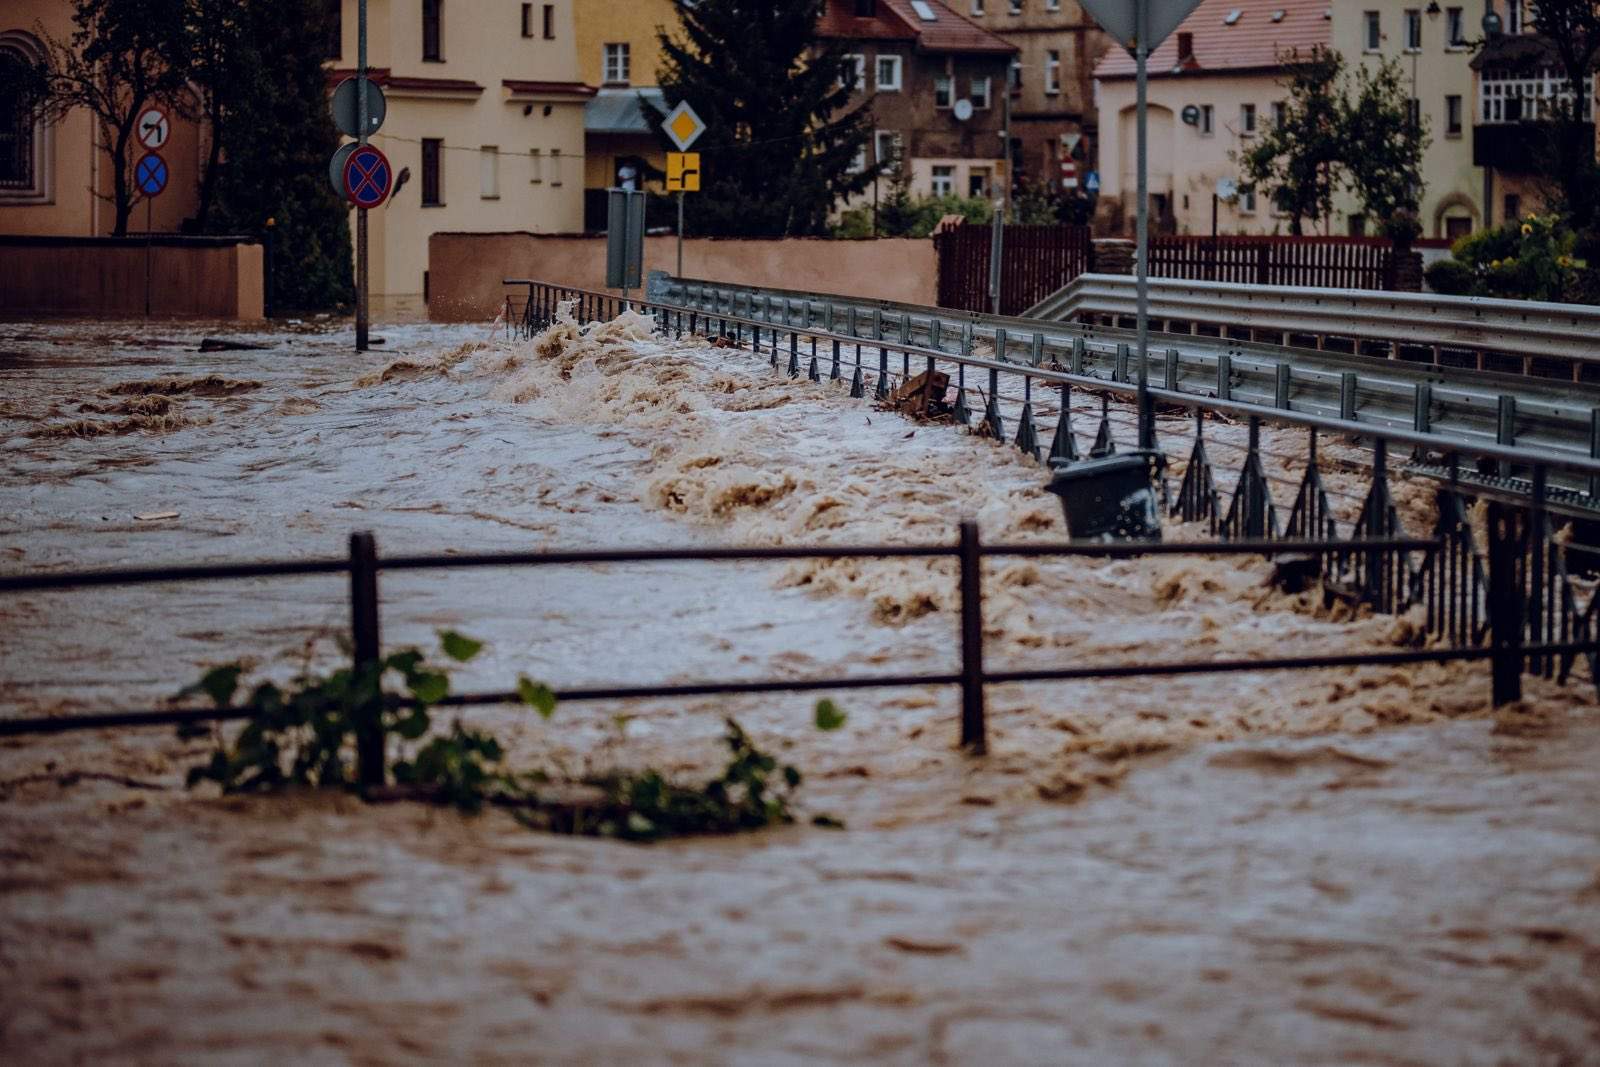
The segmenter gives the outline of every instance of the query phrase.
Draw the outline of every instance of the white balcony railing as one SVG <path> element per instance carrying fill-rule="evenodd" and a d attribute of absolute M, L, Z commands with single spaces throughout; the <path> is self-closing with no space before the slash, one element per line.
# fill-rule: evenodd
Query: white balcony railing
<path fill-rule="evenodd" d="M 1572 93 L 1565 77 L 1552 68 L 1546 68 L 1534 77 L 1517 76 L 1489 71 L 1483 72 L 1480 82 L 1478 122 L 1484 125 L 1510 124 L 1551 118 L 1556 102 L 1571 103 Z M 1594 80 L 1592 75 L 1584 80 L 1581 121 L 1593 121 Z"/>

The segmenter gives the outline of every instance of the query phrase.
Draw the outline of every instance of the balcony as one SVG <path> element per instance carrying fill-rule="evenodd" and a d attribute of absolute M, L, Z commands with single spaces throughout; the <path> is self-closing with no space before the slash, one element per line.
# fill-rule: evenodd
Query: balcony
<path fill-rule="evenodd" d="M 1574 98 L 1564 79 L 1551 67 L 1531 73 L 1487 70 L 1480 73 L 1477 123 L 1474 127 L 1473 165 L 1528 174 L 1538 167 L 1550 130 L 1546 123 L 1555 118 L 1558 111 L 1571 105 Z M 1592 142 L 1594 134 L 1593 117 L 1594 82 L 1592 77 L 1586 79 L 1581 104 L 1581 116 L 1588 140 Z"/>

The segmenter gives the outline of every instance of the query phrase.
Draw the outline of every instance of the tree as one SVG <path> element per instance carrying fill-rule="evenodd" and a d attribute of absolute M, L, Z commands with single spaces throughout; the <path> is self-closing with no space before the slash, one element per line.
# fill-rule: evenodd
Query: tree
<path fill-rule="evenodd" d="M 1339 119 L 1348 148 L 1343 163 L 1348 188 L 1360 200 L 1364 213 L 1382 227 L 1384 233 L 1399 244 L 1407 245 L 1420 234 L 1421 160 L 1428 143 L 1425 122 L 1413 116 L 1399 64 L 1385 60 L 1374 69 L 1358 67 L 1352 95 L 1345 95 Z"/>
<path fill-rule="evenodd" d="M 186 0 L 74 0 L 74 31 L 68 42 L 41 34 L 47 54 L 43 66 L 35 74 L 41 116 L 51 122 L 80 107 L 89 110 L 95 122 L 97 145 L 110 158 L 112 195 L 91 192 L 115 205 L 113 236 L 126 236 L 132 209 L 144 199 L 135 187 L 132 171 L 139 145 L 134 131 L 139 114 L 152 105 L 177 106 L 185 92 L 184 28 Z"/>
<path fill-rule="evenodd" d="M 701 0 L 678 5 L 680 34 L 659 33 L 663 56 L 659 79 L 668 110 L 686 99 L 709 126 L 694 148 L 703 156 L 703 192 L 688 198 L 686 214 L 694 232 L 711 235 L 814 235 L 826 233 L 829 216 L 840 199 L 866 191 L 882 170 L 879 163 L 856 165 L 867 157 L 873 131 L 870 110 L 864 105 L 848 109 L 856 68 L 845 61 L 840 41 L 819 42 L 814 29 L 824 10 L 823 0 Z"/>
<path fill-rule="evenodd" d="M 272 289 L 275 308 L 314 310 L 346 305 L 353 299 L 352 260 L 348 205 L 334 192 L 327 178 L 328 161 L 340 142 L 327 103 L 324 66 L 333 12 L 323 0 L 230 0 L 229 22 L 207 30 L 218 51 L 194 68 L 208 113 L 217 116 L 211 135 L 220 147 L 202 185 L 214 187 L 215 202 L 206 221 L 209 232 L 256 234 L 271 229 L 273 234 Z M 216 0 L 192 0 L 200 8 Z M 190 32 L 198 32 L 198 21 L 190 21 Z"/>
<path fill-rule="evenodd" d="M 185 30 L 190 78 L 194 91 L 184 114 L 204 123 L 208 130 L 207 158 L 202 172 L 195 227 L 203 232 L 209 228 L 225 144 L 228 139 L 228 115 L 235 105 L 240 86 L 232 74 L 240 56 L 251 44 L 243 37 L 248 23 L 248 0 L 187 0 Z"/>
<path fill-rule="evenodd" d="M 891 237 L 910 236 L 918 222 L 917 205 L 910 192 L 910 174 L 898 146 L 889 164 L 890 190 L 877 213 L 877 230 L 880 235 Z"/>
<path fill-rule="evenodd" d="M 1337 171 L 1347 155 L 1341 84 L 1344 68 L 1343 56 L 1319 46 L 1303 55 L 1296 49 L 1279 57 L 1286 70 L 1282 83 L 1289 92 L 1282 122 L 1268 126 L 1258 136 L 1254 147 L 1238 156 L 1245 184 L 1264 188 L 1277 209 L 1291 218 L 1291 233 L 1302 234 L 1304 219 L 1321 220 L 1330 217 L 1338 179 Z"/>
<path fill-rule="evenodd" d="M 1529 14 L 1559 60 L 1569 95 L 1551 101 L 1551 176 L 1558 191 L 1557 206 L 1579 236 L 1580 255 L 1600 256 L 1600 167 L 1596 163 L 1592 126 L 1584 123 L 1581 103 L 1587 94 L 1583 81 L 1595 71 L 1596 60 L 1600 53 L 1600 5 L 1593 0 L 1532 0 Z"/>

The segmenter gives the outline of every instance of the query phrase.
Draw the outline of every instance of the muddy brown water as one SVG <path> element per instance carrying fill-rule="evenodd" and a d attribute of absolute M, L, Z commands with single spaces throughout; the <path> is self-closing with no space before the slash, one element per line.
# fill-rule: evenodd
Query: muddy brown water
<path fill-rule="evenodd" d="M 978 762 L 955 752 L 956 696 L 943 689 L 848 695 L 844 731 L 818 736 L 802 698 L 563 707 L 549 725 L 507 708 L 473 713 L 505 737 L 517 764 L 659 766 L 690 777 L 715 766 L 720 716 L 730 713 L 809 775 L 803 803 L 849 825 L 643 847 L 531 835 L 508 820 L 310 795 L 234 800 L 180 789 L 201 748 L 158 731 L 74 735 L 0 745 L 0 1049 L 10 1061 L 255 1062 L 295 1055 L 312 1061 L 1102 1063 L 1585 1063 L 1600 1049 L 1600 847 L 1593 688 L 1532 683 L 1524 707 L 1491 715 L 1484 667 L 1456 666 L 997 687 L 991 695 L 993 754 Z M 7 570 L 339 554 L 350 529 L 374 529 L 385 552 L 624 544 L 943 540 L 971 513 L 992 540 L 1060 537 L 1060 515 L 1037 467 L 990 443 L 872 411 L 832 387 L 789 382 L 749 355 L 660 340 L 625 321 L 585 336 L 557 329 L 535 345 L 486 344 L 486 328 L 399 327 L 384 353 L 355 357 L 346 331 L 245 334 L 271 350 L 199 355 L 200 330 L 119 325 L 86 338 L 71 323 L 18 327 L 5 343 L 21 357 L 0 369 L 1 549 Z M 955 654 L 953 571 L 944 565 L 852 562 L 401 574 L 383 578 L 385 641 L 425 643 L 449 625 L 489 642 L 457 685 L 496 688 L 520 670 L 558 685 L 949 667 Z M 1 714 L 64 712 L 158 701 L 209 663 L 247 654 L 268 674 L 335 655 L 321 636 L 346 623 L 340 582 L 309 578 L 13 597 L 0 664 Z M 1268 590 L 1260 562 L 1021 560 L 988 568 L 985 629 L 994 666 L 1388 648 L 1407 635 L 1395 619 L 1335 618 Z M 200 424 L 77 440 L 31 436 L 134 383 L 217 376 L 261 387 L 176 401 Z M 1298 437 L 1267 433 L 1279 474 L 1295 479 Z M 1402 483 L 1403 506 L 1425 519 L 1428 492 Z M 1336 488 L 1358 498 L 1360 475 L 1335 474 Z"/>

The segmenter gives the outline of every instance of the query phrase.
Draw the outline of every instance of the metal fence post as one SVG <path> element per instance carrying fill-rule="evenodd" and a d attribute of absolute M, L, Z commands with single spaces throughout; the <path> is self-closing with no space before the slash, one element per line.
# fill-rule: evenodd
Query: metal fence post
<path fill-rule="evenodd" d="M 1521 699 L 1523 596 L 1518 577 L 1522 543 L 1515 510 L 1490 498 L 1487 512 L 1489 568 L 1487 606 L 1492 656 L 1492 704 L 1497 707 Z"/>
<path fill-rule="evenodd" d="M 380 657 L 380 634 L 377 554 L 374 535 L 370 532 L 351 533 L 349 541 L 350 582 L 353 665 L 358 678 L 368 671 L 375 671 Z M 385 780 L 385 747 L 381 721 L 382 709 L 381 700 L 375 700 L 358 711 L 356 725 L 357 770 L 359 783 L 363 788 L 383 786 Z"/>
<path fill-rule="evenodd" d="M 974 520 L 963 520 L 960 525 L 959 553 L 960 557 L 960 593 L 962 666 L 961 675 L 962 705 L 961 746 L 971 754 L 980 755 L 986 753 L 986 733 L 984 689 L 981 570 L 982 556 L 978 526 Z"/>

